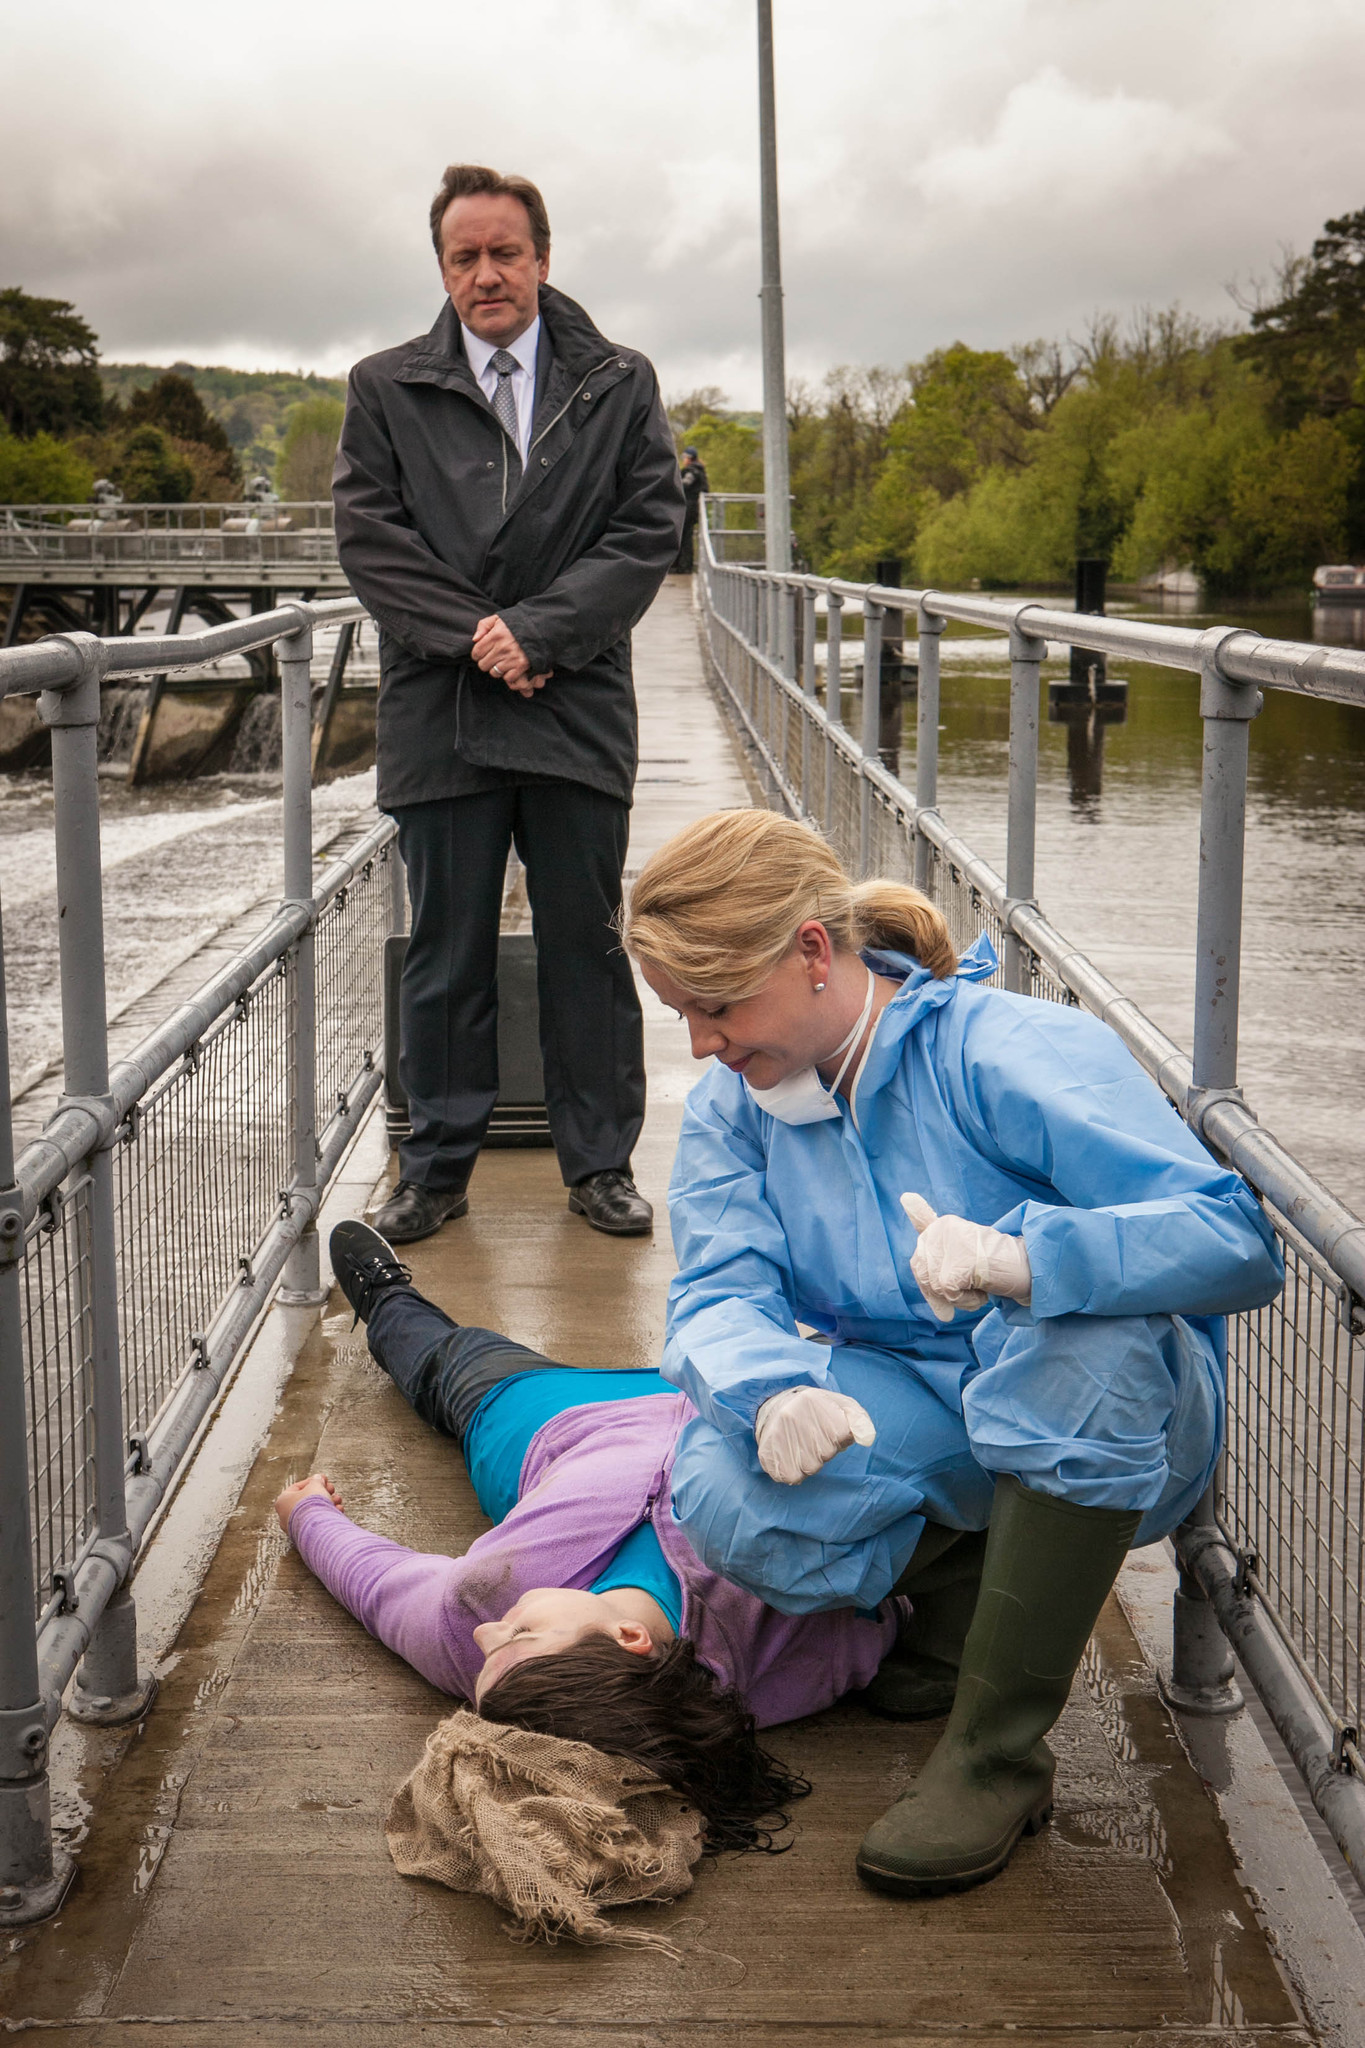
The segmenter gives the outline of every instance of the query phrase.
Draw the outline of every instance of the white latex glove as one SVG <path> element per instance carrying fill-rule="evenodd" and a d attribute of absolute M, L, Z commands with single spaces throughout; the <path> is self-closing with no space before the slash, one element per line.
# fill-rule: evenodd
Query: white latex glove
<path fill-rule="evenodd" d="M 901 1205 L 920 1237 L 910 1263 L 911 1271 L 935 1317 L 948 1323 L 959 1309 L 973 1311 L 983 1306 L 990 1295 L 1000 1295 L 1026 1304 L 1031 1296 L 1032 1275 L 1024 1240 L 954 1215 L 938 1216 L 922 1196 L 912 1192 L 901 1195 Z"/>
<path fill-rule="evenodd" d="M 858 1402 L 829 1388 L 802 1386 L 784 1390 L 762 1402 L 755 1420 L 755 1441 L 760 1464 L 771 1479 L 787 1485 L 797 1485 L 854 1442 L 869 1447 L 877 1435 L 870 1417 Z"/>

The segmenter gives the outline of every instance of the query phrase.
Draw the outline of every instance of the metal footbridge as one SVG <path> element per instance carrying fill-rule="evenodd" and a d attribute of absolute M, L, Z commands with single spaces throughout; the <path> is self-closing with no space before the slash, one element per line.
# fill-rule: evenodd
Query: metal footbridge
<path fill-rule="evenodd" d="M 243 2042 L 537 2044 L 555 2029 L 592 2048 L 668 2043 L 1130 2048 L 1189 2038 L 1246 2048 L 1365 2039 L 1361 1930 L 1299 1807 L 1358 1872 L 1365 1868 L 1365 1769 L 1360 1748 L 1365 1227 L 1259 1123 L 1237 1088 L 1237 971 L 1247 728 L 1260 689 L 1307 690 L 1365 707 L 1365 658 L 1346 651 L 1053 612 L 977 597 L 821 581 L 722 558 L 720 502 L 709 506 L 696 585 L 672 578 L 635 638 L 643 743 L 628 874 L 687 819 L 729 803 L 776 804 L 824 829 L 853 868 L 915 878 L 947 912 L 959 945 L 990 931 L 1009 987 L 1105 1016 L 1210 1146 L 1246 1174 L 1281 1232 L 1290 1278 L 1281 1302 L 1233 1327 L 1229 1449 L 1222 1481 L 1175 1547 L 1135 1554 L 1102 1618 L 1058 1733 L 1058 1820 L 993 1885 L 958 1899 L 899 1902 L 859 1888 L 851 1856 L 862 1830 L 926 1757 L 937 1730 L 876 1723 L 851 1702 L 773 1738 L 814 1784 L 787 1856 L 722 1861 L 678 1905 L 650 1911 L 685 1958 L 510 1947 L 490 1905 L 395 1876 L 379 1822 L 445 1702 L 338 1610 L 282 1543 L 269 1503 L 288 1479 L 323 1466 L 360 1519 L 419 1549 L 462 1549 L 482 1526 L 454 1449 L 425 1430 L 373 1366 L 329 1284 L 318 1224 L 361 1208 L 390 1170 L 380 1101 L 383 943 L 403 923 L 402 879 L 385 819 L 317 874 L 309 818 L 309 635 L 359 612 L 353 601 L 312 601 L 167 641 L 72 632 L 0 653 L 0 693 L 34 690 L 52 738 L 67 1092 L 46 1129 L 14 1158 L 0 1100 L 0 1919 L 14 1943 L 0 1971 L 6 2025 L 100 2048 Z M 103 992 L 95 725 L 101 680 L 272 645 L 284 680 L 285 898 L 259 938 L 112 1065 Z M 1041 662 L 1046 639 L 1188 669 L 1206 726 L 1196 1038 L 1186 1053 L 1049 924 L 1032 887 Z M 567 1215 L 551 1155 L 507 1150 L 480 1160 L 470 1218 L 412 1250 L 415 1280 L 459 1320 L 498 1327 L 572 1364 L 656 1364 L 671 1260 L 666 1241 L 608 1241 Z M 938 634 L 948 618 L 1009 636 L 1009 854 L 1001 876 L 958 837 L 937 806 Z M 679 1026 L 645 993 L 650 1109 L 636 1172 L 660 1207 L 691 1062 Z M 879 644 L 917 622 L 918 707 L 913 789 L 882 763 Z M 842 616 L 862 610 L 864 687 L 837 690 Z"/>

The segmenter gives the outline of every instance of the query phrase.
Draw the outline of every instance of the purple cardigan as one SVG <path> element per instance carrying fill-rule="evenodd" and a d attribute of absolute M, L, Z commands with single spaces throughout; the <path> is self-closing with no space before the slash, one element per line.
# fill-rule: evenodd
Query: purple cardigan
<path fill-rule="evenodd" d="M 680 1432 L 696 1411 L 681 1394 L 581 1405 L 553 1417 L 533 1438 L 523 1463 L 518 1503 L 501 1523 L 479 1537 L 462 1557 L 418 1553 L 359 1528 L 322 1498 L 306 1498 L 293 1510 L 288 1531 L 305 1562 L 334 1596 L 376 1636 L 445 1693 L 471 1700 L 483 1659 L 473 1640 L 474 1627 L 502 1617 L 524 1591 L 540 1587 L 588 1588 L 605 1569 L 626 1536 L 648 1516 L 683 1590 L 682 1631 L 720 1681 L 737 1687 L 762 1727 L 816 1713 L 870 1680 L 892 1642 L 905 1602 L 886 1601 L 875 1619 L 845 1609 L 800 1616 L 785 1616 L 705 1568 L 671 1514 L 670 1474 Z"/>

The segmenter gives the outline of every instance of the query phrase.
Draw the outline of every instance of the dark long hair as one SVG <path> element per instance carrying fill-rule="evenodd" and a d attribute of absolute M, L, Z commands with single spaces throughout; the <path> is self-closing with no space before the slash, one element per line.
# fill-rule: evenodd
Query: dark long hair
<path fill-rule="evenodd" d="M 721 1685 L 684 1638 L 655 1655 L 637 1655 L 606 1635 L 592 1635 L 556 1654 L 516 1663 L 484 1696 L 477 1709 L 484 1719 L 581 1742 L 638 1763 L 688 1798 L 704 1816 L 706 1852 L 757 1850 L 774 1853 L 790 1845 L 776 1843 L 773 1836 L 790 1825 L 787 1805 L 811 1792 L 809 1781 L 792 1773 L 758 1743 L 754 1718 L 735 1689 Z"/>

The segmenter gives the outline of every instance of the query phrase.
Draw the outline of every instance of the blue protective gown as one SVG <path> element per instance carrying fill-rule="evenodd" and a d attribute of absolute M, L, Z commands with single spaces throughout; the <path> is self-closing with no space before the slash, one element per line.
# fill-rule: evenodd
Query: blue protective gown
<path fill-rule="evenodd" d="M 758 1108 L 743 1080 L 716 1062 L 690 1091 L 669 1196 L 677 1263 L 662 1370 L 699 1408 L 674 1465 L 674 1511 L 707 1564 L 788 1612 L 879 1601 L 905 1568 L 927 1519 L 965 1529 L 987 1525 L 996 1473 L 1087 1506 L 1143 1510 L 1139 1545 L 1169 1532 L 1194 1506 L 1213 1475 L 1224 1429 L 1225 1315 L 1273 1300 L 1284 1279 L 1273 1231 L 1243 1180 L 1217 1165 L 1107 1025 L 1082 1011 L 979 986 L 997 964 L 984 936 L 945 982 L 899 953 L 867 952 L 866 963 L 902 986 L 881 1015 L 852 1100 L 837 1119 L 789 1127 Z M 1029 1308 L 999 1299 L 940 1324 L 909 1271 L 917 1237 L 898 1200 L 909 1189 L 934 1207 L 1024 1237 L 1034 1278 Z M 830 1384 L 862 1401 L 879 1430 L 873 1447 L 851 1447 L 797 1488 L 771 1482 L 757 1463 L 752 1432 L 758 1406 L 781 1388 Z"/>

